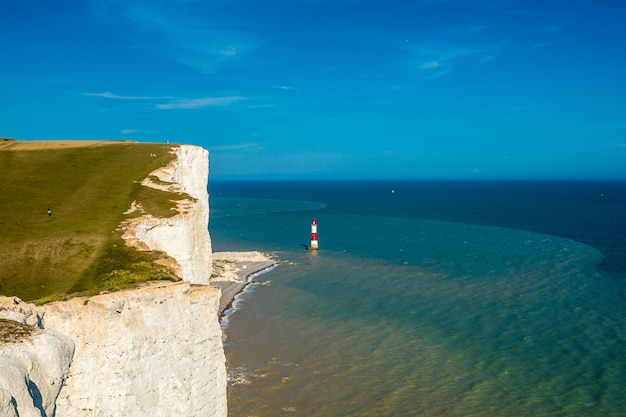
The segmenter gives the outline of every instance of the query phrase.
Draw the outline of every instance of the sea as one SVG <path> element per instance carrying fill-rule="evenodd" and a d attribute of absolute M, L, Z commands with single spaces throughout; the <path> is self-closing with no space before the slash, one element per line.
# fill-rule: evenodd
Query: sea
<path fill-rule="evenodd" d="M 230 417 L 305 416 L 309 417 L 394 416 L 463 417 L 546 416 L 626 416 L 626 181 L 220 181 L 210 181 L 210 230 L 214 251 L 262 251 L 276 257 L 281 264 L 258 277 L 238 298 L 222 321 L 229 379 L 228 400 Z M 319 251 L 308 251 L 312 218 L 317 220 Z"/>

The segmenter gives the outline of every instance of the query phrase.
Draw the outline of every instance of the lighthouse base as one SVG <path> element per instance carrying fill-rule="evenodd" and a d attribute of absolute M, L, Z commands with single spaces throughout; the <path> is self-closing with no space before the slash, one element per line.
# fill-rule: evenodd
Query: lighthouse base
<path fill-rule="evenodd" d="M 307 251 L 317 251 L 318 249 L 318 247 L 308 246 L 306 248 Z"/>

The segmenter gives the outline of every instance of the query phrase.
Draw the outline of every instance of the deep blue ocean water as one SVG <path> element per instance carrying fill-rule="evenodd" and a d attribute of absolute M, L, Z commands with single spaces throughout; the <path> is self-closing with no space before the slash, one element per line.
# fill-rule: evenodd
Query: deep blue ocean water
<path fill-rule="evenodd" d="M 270 285 L 252 285 L 239 299 L 223 323 L 228 366 L 234 382 L 229 385 L 229 416 L 238 416 L 626 416 L 626 182 L 425 182 L 413 181 L 281 182 L 210 182 L 210 229 L 214 250 L 258 250 L 274 254 L 284 263 L 256 279 Z M 320 250 L 307 253 L 312 217 L 317 218 Z"/>

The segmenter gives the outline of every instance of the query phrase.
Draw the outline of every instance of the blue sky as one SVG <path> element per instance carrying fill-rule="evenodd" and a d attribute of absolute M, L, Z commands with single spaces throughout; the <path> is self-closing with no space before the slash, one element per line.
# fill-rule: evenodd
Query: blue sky
<path fill-rule="evenodd" d="M 198 144 L 210 150 L 211 178 L 406 178 L 440 179 L 545 178 L 626 179 L 626 2 L 615 0 L 518 0 L 210 0 L 27 0 L 0 4 L 0 136 L 21 139 L 105 139 Z"/>

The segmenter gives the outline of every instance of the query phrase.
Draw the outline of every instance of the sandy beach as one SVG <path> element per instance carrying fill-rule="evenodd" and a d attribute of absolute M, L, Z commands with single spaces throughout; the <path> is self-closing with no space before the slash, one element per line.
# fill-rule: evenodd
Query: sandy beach
<path fill-rule="evenodd" d="M 276 265 L 279 262 L 260 252 L 253 251 L 251 252 L 213 252 L 213 274 L 210 280 L 211 285 L 221 289 L 222 293 L 220 300 L 220 306 L 217 315 L 221 318 L 226 310 L 231 306 L 236 295 L 240 293 L 251 281 L 252 276 Z"/>

